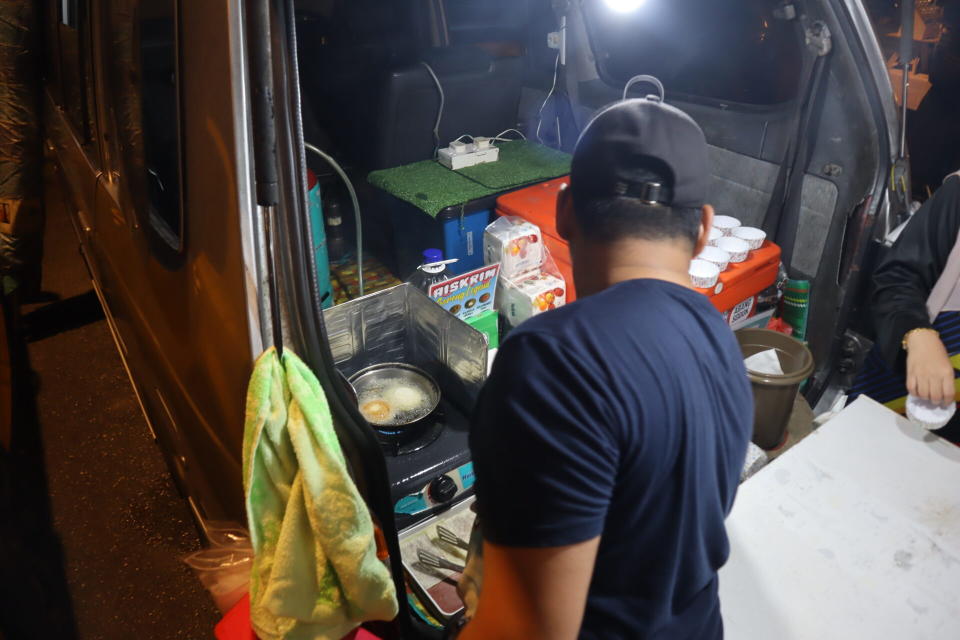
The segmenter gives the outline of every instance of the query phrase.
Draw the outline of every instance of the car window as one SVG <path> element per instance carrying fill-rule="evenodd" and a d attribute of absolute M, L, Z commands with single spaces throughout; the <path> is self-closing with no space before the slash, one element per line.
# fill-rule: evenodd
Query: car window
<path fill-rule="evenodd" d="M 171 248 L 179 250 L 183 245 L 183 215 L 181 199 L 181 161 L 179 75 L 176 0 L 114 0 L 108 21 L 112 92 L 112 110 L 118 133 L 122 168 L 121 181 L 126 184 L 139 217 Z"/>
<path fill-rule="evenodd" d="M 621 86 L 634 75 L 650 74 L 662 79 L 668 92 L 755 105 L 770 105 L 786 102 L 795 97 L 802 59 L 802 41 L 795 21 L 783 21 L 774 17 L 773 10 L 777 3 L 769 0 L 585 0 L 584 7 L 591 43 L 601 77 L 610 84 Z"/>
<path fill-rule="evenodd" d="M 59 77 L 62 94 L 58 97 L 79 141 L 88 151 L 88 157 L 95 160 L 93 152 L 95 137 L 95 115 L 92 60 L 90 45 L 91 33 L 89 15 L 89 2 L 85 0 L 61 0 L 57 5 L 57 36 L 59 45 L 57 52 L 59 59 L 56 63 L 61 72 Z"/>
<path fill-rule="evenodd" d="M 525 28 L 529 19 L 530 8 L 528 0 L 446 0 L 445 9 L 449 31 L 454 44 L 467 44 L 503 41 L 524 41 L 526 37 Z"/>

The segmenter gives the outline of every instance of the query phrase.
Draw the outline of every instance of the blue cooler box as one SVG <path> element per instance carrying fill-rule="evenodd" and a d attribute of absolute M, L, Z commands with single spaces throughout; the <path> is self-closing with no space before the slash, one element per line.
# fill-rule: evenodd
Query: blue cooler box
<path fill-rule="evenodd" d="M 391 215 L 398 272 L 397 276 L 404 279 L 414 272 L 421 262 L 422 250 L 429 248 L 442 249 L 445 259 L 458 259 L 456 263 L 448 265 L 451 275 L 457 275 L 484 266 L 483 233 L 490 220 L 497 196 L 491 196 L 466 203 L 446 208 L 433 218 L 414 206 L 402 201 L 394 200 L 396 204 Z"/>

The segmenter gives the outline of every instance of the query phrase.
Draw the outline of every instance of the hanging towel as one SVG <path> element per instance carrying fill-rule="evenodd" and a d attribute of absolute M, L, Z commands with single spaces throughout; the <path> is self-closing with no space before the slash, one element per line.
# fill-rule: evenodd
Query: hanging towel
<path fill-rule="evenodd" d="M 350 476 L 333 425 L 329 407 L 317 378 L 299 358 L 285 348 L 282 363 L 273 347 L 258 358 L 248 387 L 243 452 L 243 472 L 246 507 L 254 555 L 250 587 L 251 623 L 261 640 L 339 640 L 365 620 L 393 620 L 398 607 L 391 573 L 377 557 L 372 519 Z"/>

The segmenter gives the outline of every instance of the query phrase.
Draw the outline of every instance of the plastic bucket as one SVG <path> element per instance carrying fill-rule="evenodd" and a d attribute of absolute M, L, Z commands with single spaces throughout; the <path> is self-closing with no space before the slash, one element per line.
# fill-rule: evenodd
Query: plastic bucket
<path fill-rule="evenodd" d="M 758 373 L 747 371 L 753 389 L 755 410 L 753 442 L 765 450 L 774 449 L 782 445 L 796 397 L 801 384 L 812 374 L 814 367 L 813 355 L 805 345 L 793 338 L 784 334 L 764 329 L 745 329 L 735 332 L 744 358 L 769 349 L 776 350 L 784 375 Z"/>

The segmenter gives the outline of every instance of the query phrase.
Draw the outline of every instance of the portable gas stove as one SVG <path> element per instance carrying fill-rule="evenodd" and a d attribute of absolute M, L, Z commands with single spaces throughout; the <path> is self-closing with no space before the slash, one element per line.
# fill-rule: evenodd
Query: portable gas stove
<path fill-rule="evenodd" d="M 378 432 L 391 483 L 391 491 L 398 530 L 403 530 L 473 494 L 474 475 L 468 447 L 469 419 L 446 399 L 442 399 L 434 413 L 411 431 L 394 434 Z"/>
<path fill-rule="evenodd" d="M 474 476 L 468 448 L 469 421 L 466 413 L 476 400 L 487 374 L 487 343 L 484 335 L 446 311 L 420 291 L 407 283 L 324 310 L 324 318 L 328 338 L 337 368 L 348 377 L 367 367 L 386 362 L 406 363 L 420 368 L 435 379 L 441 391 L 440 403 L 431 415 L 400 432 L 378 432 L 389 477 L 397 529 L 402 531 L 446 510 L 473 494 Z"/>

